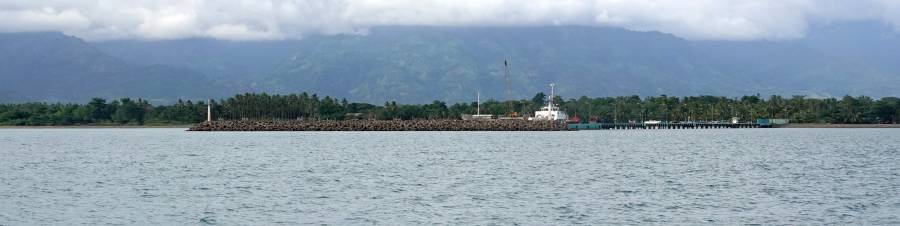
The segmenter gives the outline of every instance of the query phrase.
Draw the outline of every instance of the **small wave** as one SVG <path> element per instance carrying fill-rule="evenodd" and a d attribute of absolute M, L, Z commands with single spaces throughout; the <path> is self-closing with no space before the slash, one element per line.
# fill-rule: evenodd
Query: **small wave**
<path fill-rule="evenodd" d="M 214 225 L 216 224 L 216 220 L 213 217 L 209 216 L 208 217 L 204 217 L 199 220 L 202 224 L 209 225 Z"/>

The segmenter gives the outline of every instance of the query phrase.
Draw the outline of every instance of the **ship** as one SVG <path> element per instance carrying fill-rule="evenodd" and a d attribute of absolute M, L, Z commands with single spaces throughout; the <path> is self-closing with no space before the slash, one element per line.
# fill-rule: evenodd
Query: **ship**
<path fill-rule="evenodd" d="M 568 116 L 566 112 L 560 110 L 560 108 L 553 103 L 554 96 L 554 92 L 555 84 L 550 84 L 551 91 L 547 105 L 542 107 L 542 108 L 534 113 L 534 117 L 530 118 L 530 120 L 558 121 L 564 121 L 568 120 Z"/>

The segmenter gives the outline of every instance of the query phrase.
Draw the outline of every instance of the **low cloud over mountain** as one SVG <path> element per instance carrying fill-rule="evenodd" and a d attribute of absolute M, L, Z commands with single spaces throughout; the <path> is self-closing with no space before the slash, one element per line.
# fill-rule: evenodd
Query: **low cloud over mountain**
<path fill-rule="evenodd" d="M 548 83 L 558 83 L 559 93 L 566 97 L 640 95 L 718 95 L 733 96 L 761 94 L 802 95 L 822 97 L 850 95 L 899 96 L 900 68 L 894 60 L 900 58 L 900 39 L 892 27 L 879 22 L 841 23 L 813 27 L 804 38 L 774 41 L 728 41 L 690 40 L 659 32 L 637 32 L 624 29 L 586 26 L 470 27 L 395 26 L 371 28 L 368 35 L 312 35 L 302 40 L 239 42 L 205 39 L 154 41 L 127 40 L 87 42 L 57 33 L 7 33 L 0 36 L 0 100 L 49 100 L 84 101 L 91 97 L 141 97 L 169 101 L 179 98 L 215 98 L 246 92 L 294 93 L 311 92 L 373 103 L 394 100 L 403 102 L 470 101 L 479 89 L 484 98 L 507 99 L 502 62 L 507 59 L 511 63 L 510 92 L 512 98 L 528 98 L 536 92 L 546 91 Z"/>
<path fill-rule="evenodd" d="M 863 20 L 874 21 L 900 28 L 900 1 L 888 0 L 698 0 L 691 1 L 675 0 L 531 0 L 527 1 L 507 0 L 292 0 L 222 1 L 186 0 L 93 1 L 89 0 L 30 0 L 26 1 L 7 1 L 0 3 L 0 32 L 59 31 L 89 40 L 128 39 L 161 40 L 191 38 L 209 38 L 229 40 L 269 40 L 296 39 L 319 34 L 368 34 L 373 27 L 390 26 L 480 27 L 485 26 L 515 27 L 528 26 L 610 26 L 639 31 L 658 31 L 693 40 L 775 40 L 803 38 L 811 25 Z"/>

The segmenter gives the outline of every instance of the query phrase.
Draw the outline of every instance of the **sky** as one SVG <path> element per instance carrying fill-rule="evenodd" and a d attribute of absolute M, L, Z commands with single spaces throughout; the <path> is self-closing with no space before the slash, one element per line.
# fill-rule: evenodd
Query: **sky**
<path fill-rule="evenodd" d="M 878 21 L 900 31 L 900 0 L 0 0 L 0 32 L 60 31 L 88 40 L 110 40 L 121 39 L 164 40 L 190 38 L 211 38 L 227 40 L 267 40 L 298 39 L 315 34 L 366 34 L 370 28 L 380 26 L 562 26 L 569 25 L 618 27 L 639 31 L 658 31 L 693 40 L 786 40 L 802 38 L 811 26 L 848 21 Z"/>

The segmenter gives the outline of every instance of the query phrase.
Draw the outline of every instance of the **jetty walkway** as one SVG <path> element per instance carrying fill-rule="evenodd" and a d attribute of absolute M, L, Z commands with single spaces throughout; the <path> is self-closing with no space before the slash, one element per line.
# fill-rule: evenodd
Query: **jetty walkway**
<path fill-rule="evenodd" d="M 765 125 L 754 123 L 711 123 L 707 122 L 699 123 L 669 123 L 664 122 L 660 123 L 588 123 L 568 124 L 567 129 L 572 130 L 618 130 L 641 129 L 724 129 L 747 128 L 766 128 L 773 127 L 770 125 Z"/>

